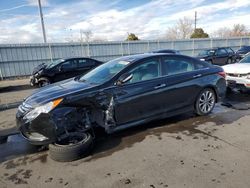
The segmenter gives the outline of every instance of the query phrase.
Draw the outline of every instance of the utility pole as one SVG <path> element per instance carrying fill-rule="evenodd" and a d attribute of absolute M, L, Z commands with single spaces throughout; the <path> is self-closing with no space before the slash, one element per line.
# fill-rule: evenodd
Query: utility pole
<path fill-rule="evenodd" d="M 195 11 L 195 25 L 194 29 L 196 30 L 197 22 L 197 11 Z"/>
<path fill-rule="evenodd" d="M 41 22 L 43 35 L 44 43 L 47 43 L 47 41 L 45 29 L 43 17 L 42 9 L 41 4 L 41 0 L 38 0 L 39 9 Z"/>

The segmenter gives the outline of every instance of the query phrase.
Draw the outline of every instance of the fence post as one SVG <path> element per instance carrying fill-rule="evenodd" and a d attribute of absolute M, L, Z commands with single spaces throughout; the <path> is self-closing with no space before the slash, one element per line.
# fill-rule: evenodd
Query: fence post
<path fill-rule="evenodd" d="M 192 56 L 194 56 L 194 40 L 193 38 L 192 45 Z"/>
<path fill-rule="evenodd" d="M 174 49 L 174 40 L 172 40 L 171 44 L 171 48 Z"/>
<path fill-rule="evenodd" d="M 128 46 L 127 44 L 128 50 L 128 55 L 130 55 L 130 50 L 129 39 L 128 41 Z"/>
<path fill-rule="evenodd" d="M 213 48 L 213 39 L 211 37 L 210 44 L 210 48 Z"/>
<path fill-rule="evenodd" d="M 1 80 L 3 80 L 2 69 L 0 67 L 0 74 Z"/>
<path fill-rule="evenodd" d="M 88 51 L 87 49 L 88 57 L 90 57 L 90 49 L 89 40 L 87 43 L 87 47 Z"/>
<path fill-rule="evenodd" d="M 240 49 L 242 46 L 242 38 L 241 36 L 240 43 Z"/>
<path fill-rule="evenodd" d="M 160 49 L 159 38 L 157 42 L 158 49 Z"/>
<path fill-rule="evenodd" d="M 228 47 L 228 38 L 226 38 L 226 47 Z"/>
<path fill-rule="evenodd" d="M 123 44 L 121 40 L 121 55 L 123 56 L 124 55 L 123 52 Z"/>
<path fill-rule="evenodd" d="M 149 39 L 148 42 L 147 47 L 148 47 L 147 51 L 149 52 L 150 51 L 149 44 Z"/>
<path fill-rule="evenodd" d="M 51 46 L 49 42 L 48 44 L 49 48 L 50 57 L 51 63 L 53 61 L 52 54 Z"/>

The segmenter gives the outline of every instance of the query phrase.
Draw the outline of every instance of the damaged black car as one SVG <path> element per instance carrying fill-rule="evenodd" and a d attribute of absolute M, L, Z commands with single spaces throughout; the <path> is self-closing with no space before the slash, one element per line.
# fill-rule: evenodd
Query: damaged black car
<path fill-rule="evenodd" d="M 108 133 L 112 133 L 133 126 L 138 126 L 142 124 L 156 119 L 160 119 L 187 112 L 192 111 L 199 115 L 207 115 L 213 110 L 215 103 L 219 101 L 225 94 L 226 89 L 225 74 L 222 68 L 184 55 L 166 54 L 155 54 L 149 53 L 122 57 L 103 64 L 84 75 L 50 85 L 38 90 L 26 99 L 19 107 L 16 115 L 17 125 L 21 133 L 30 143 L 38 145 L 49 145 L 49 150 L 51 158 L 58 161 L 68 161 L 77 159 L 86 154 L 93 145 L 95 137 L 95 127 L 101 127 Z"/>

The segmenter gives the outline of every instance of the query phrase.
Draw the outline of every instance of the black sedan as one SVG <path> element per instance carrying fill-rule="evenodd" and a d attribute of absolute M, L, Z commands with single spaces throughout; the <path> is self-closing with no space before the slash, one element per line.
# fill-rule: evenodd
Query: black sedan
<path fill-rule="evenodd" d="M 231 48 L 227 47 L 221 47 L 217 48 L 213 48 L 201 51 L 198 55 L 197 58 L 203 61 L 206 61 L 212 64 L 219 65 L 231 64 L 232 63 L 235 61 L 235 54 L 233 50 Z"/>
<path fill-rule="evenodd" d="M 56 160 L 63 161 L 73 160 L 79 157 L 79 151 L 76 150 L 86 151 L 92 144 L 92 139 L 96 137 L 94 131 L 96 127 L 101 127 L 108 133 L 110 133 L 134 126 L 137 126 L 156 119 L 160 119 L 190 111 L 194 111 L 197 115 L 207 115 L 213 110 L 215 103 L 219 101 L 224 95 L 226 90 L 225 74 L 222 68 L 187 56 L 167 54 L 155 54 L 149 53 L 118 58 L 103 64 L 84 75 L 47 86 L 39 90 L 27 98 L 19 107 L 16 115 L 17 121 L 17 125 L 23 136 L 32 143 L 40 145 L 50 144 L 51 157 Z"/>
<path fill-rule="evenodd" d="M 74 77 L 78 75 L 83 74 L 101 64 L 103 63 L 101 62 L 93 59 L 81 57 L 76 57 L 78 58 L 72 58 L 60 59 L 50 62 L 52 63 L 47 64 L 43 63 L 34 68 L 32 75 L 30 78 L 30 85 L 33 86 L 37 85 L 41 87 L 42 87 L 49 84 L 63 80 Z"/>

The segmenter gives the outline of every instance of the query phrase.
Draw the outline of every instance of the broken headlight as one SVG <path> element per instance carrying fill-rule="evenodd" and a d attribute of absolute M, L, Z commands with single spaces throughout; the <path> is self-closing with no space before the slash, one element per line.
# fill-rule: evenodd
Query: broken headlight
<path fill-rule="evenodd" d="M 61 98 L 56 100 L 55 100 L 45 104 L 41 106 L 39 106 L 34 109 L 25 115 L 24 118 L 25 120 L 29 120 L 30 121 L 34 119 L 42 113 L 48 113 L 53 109 L 60 104 L 63 99 Z"/>

